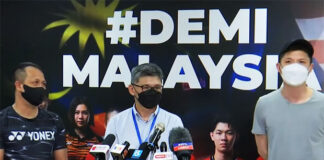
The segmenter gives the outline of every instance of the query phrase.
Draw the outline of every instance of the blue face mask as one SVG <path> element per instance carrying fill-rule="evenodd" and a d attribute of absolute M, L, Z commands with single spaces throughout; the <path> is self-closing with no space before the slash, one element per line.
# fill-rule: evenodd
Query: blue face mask
<path fill-rule="evenodd" d="M 42 87 L 30 87 L 26 85 L 23 85 L 23 89 L 24 87 L 25 92 L 22 93 L 22 95 L 26 101 L 27 101 L 31 104 L 35 106 L 37 106 L 42 103 L 45 98 L 48 97 L 48 93 L 47 90 Z"/>

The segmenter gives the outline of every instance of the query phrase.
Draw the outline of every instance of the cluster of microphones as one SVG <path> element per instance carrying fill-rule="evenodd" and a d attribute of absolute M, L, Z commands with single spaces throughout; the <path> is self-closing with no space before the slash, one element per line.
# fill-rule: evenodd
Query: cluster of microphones
<path fill-rule="evenodd" d="M 102 144 L 95 145 L 94 144 L 90 150 L 90 154 L 94 156 L 96 160 L 108 160 L 111 155 L 113 160 L 146 160 L 149 155 L 153 155 L 153 160 L 173 160 L 173 154 L 175 154 L 178 160 L 190 160 L 191 155 L 193 151 L 193 144 L 192 139 L 190 133 L 186 128 L 180 127 L 174 128 L 170 131 L 169 136 L 169 145 L 172 151 L 168 151 L 168 148 L 166 142 L 162 142 L 158 146 L 158 142 L 162 133 L 164 132 L 165 128 L 164 123 L 158 123 L 155 127 L 153 134 L 150 137 L 148 141 L 141 144 L 138 149 L 128 149 L 130 145 L 127 141 L 121 144 L 116 144 L 112 146 L 115 140 L 115 136 L 111 134 L 107 135 Z M 159 148 L 160 152 L 156 152 Z"/>

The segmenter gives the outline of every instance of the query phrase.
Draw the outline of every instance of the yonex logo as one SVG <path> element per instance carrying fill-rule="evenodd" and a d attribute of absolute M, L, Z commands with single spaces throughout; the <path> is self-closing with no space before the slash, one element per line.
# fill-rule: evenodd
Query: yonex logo
<path fill-rule="evenodd" d="M 20 141 L 20 139 L 21 141 L 24 136 L 26 132 L 22 131 L 11 131 L 12 134 L 8 137 L 9 141 L 12 141 L 16 139 Z"/>
<path fill-rule="evenodd" d="M 53 131 L 33 131 L 29 132 L 21 131 L 11 131 L 11 136 L 10 134 L 8 138 L 10 142 L 11 141 L 17 140 L 20 141 L 24 138 L 25 135 L 28 136 L 30 141 L 34 141 L 49 140 L 55 140 L 54 134 L 56 133 Z"/>

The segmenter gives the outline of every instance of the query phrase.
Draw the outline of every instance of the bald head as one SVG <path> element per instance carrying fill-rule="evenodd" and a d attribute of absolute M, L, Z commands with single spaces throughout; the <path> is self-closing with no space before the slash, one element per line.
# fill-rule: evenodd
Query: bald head
<path fill-rule="evenodd" d="M 29 68 L 33 68 L 38 70 L 43 73 L 43 72 L 40 66 L 34 63 L 30 62 L 25 62 L 21 63 L 15 68 L 13 78 L 14 82 L 17 81 L 24 82 L 27 76 L 27 74 L 26 69 Z"/>

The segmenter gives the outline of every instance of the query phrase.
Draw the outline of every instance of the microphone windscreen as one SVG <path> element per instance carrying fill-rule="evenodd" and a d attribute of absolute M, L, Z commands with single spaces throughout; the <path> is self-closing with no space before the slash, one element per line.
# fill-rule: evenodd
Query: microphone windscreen
<path fill-rule="evenodd" d="M 170 132 L 169 137 L 169 145 L 172 151 L 174 151 L 173 146 L 175 145 L 173 144 L 184 143 L 191 142 L 192 144 L 192 138 L 188 129 L 181 127 L 175 127 L 177 128 L 173 128 Z"/>
<path fill-rule="evenodd" d="M 111 147 L 115 140 L 115 136 L 112 134 L 107 135 L 106 137 L 102 142 L 102 144 L 107 145 L 109 145 Z"/>

